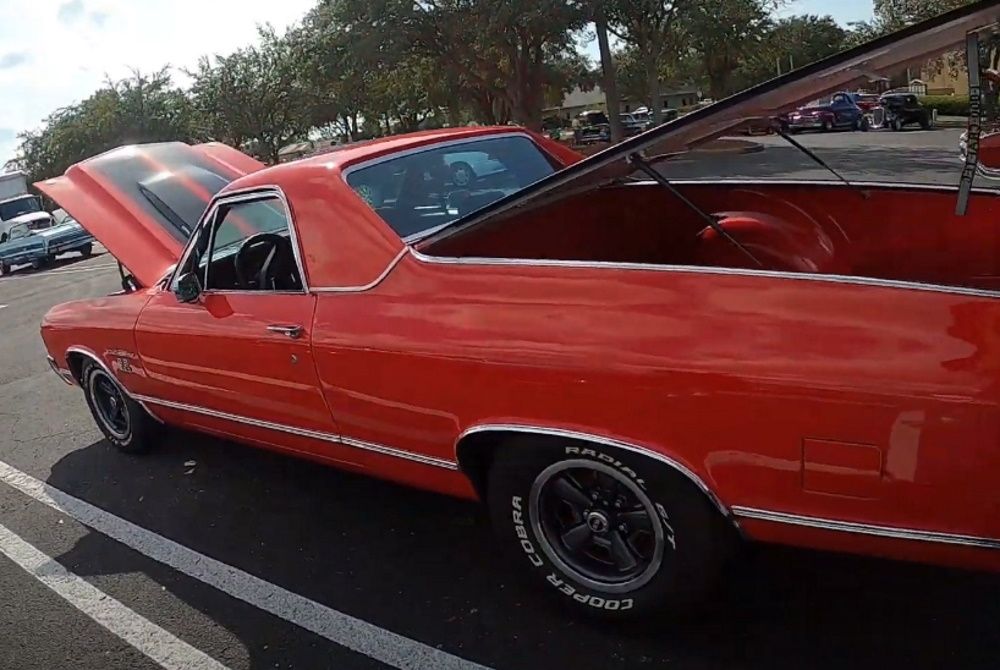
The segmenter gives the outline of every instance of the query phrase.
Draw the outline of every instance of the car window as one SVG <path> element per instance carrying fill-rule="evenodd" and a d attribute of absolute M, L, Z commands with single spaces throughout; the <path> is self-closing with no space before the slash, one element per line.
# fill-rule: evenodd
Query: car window
<path fill-rule="evenodd" d="M 214 228 L 209 251 L 199 263 L 205 288 L 219 290 L 260 290 L 286 288 L 272 283 L 259 281 L 261 272 L 280 265 L 295 276 L 281 278 L 291 285 L 300 280 L 295 260 L 286 209 L 278 197 L 271 197 L 247 202 L 240 202 L 220 206 L 214 221 Z M 254 237 L 265 233 L 274 234 L 283 239 L 284 243 L 264 243 L 247 248 L 239 258 L 240 268 L 236 267 L 238 254 L 247 241 Z"/>
<path fill-rule="evenodd" d="M 348 172 L 347 181 L 351 188 L 389 224 L 397 234 L 404 238 L 441 226 L 517 191 L 553 173 L 557 169 L 554 164 L 528 137 L 516 136 L 484 139 L 430 149 L 389 159 Z"/>
<path fill-rule="evenodd" d="M 22 225 L 13 226 L 10 230 L 9 235 L 9 239 L 13 240 L 20 238 L 25 237 L 29 234 L 29 230 L 27 226 L 22 224 Z"/>

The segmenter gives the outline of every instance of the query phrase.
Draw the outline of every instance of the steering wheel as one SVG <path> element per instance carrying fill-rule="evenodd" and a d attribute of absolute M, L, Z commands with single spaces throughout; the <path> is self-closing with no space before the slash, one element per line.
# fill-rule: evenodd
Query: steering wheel
<path fill-rule="evenodd" d="M 275 233 L 258 233 L 245 240 L 234 257 L 234 267 L 238 285 L 243 289 L 277 289 L 278 280 L 284 279 L 288 283 L 290 288 L 296 288 L 299 283 L 297 279 L 293 251 L 289 239 Z M 249 277 L 246 266 L 250 250 L 262 248 L 267 249 L 266 255 L 255 277 Z"/>

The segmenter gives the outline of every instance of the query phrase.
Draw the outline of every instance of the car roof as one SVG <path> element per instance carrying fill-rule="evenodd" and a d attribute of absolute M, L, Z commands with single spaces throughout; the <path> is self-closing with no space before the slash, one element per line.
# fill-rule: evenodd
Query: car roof
<path fill-rule="evenodd" d="M 348 166 L 386 156 L 445 142 L 502 134 L 519 133 L 528 134 L 524 128 L 517 126 L 477 126 L 473 127 L 451 128 L 424 131 L 343 145 L 328 152 L 286 163 L 275 165 L 237 179 L 223 189 L 219 194 L 290 178 L 294 172 L 310 173 L 318 167 L 328 170 L 342 170 Z"/>

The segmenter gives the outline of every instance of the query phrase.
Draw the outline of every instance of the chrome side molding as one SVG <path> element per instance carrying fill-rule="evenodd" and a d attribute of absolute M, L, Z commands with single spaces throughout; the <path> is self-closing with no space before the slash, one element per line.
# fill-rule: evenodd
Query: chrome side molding
<path fill-rule="evenodd" d="M 330 433 L 302 428 L 238 415 L 193 405 L 166 400 L 149 396 L 133 396 L 138 401 L 170 409 L 193 413 L 232 422 L 350 447 L 444 469 L 458 471 L 458 466 L 456 462 L 416 453 L 387 446 Z"/>
<path fill-rule="evenodd" d="M 991 538 L 896 527 L 867 524 L 807 516 L 740 506 L 734 506 L 731 511 L 739 518 L 750 519 L 806 527 L 829 531 L 866 535 L 894 539 L 938 543 L 996 550 L 1000 550 L 1000 538 Z"/>

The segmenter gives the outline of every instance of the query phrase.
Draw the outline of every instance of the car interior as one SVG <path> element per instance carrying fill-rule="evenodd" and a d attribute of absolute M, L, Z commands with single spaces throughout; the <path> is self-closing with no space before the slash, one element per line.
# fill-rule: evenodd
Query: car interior
<path fill-rule="evenodd" d="M 620 262 L 666 265 L 760 269 L 773 271 L 847 275 L 994 290 L 1000 290 L 1000 194 L 975 194 L 966 217 L 955 214 L 956 192 L 952 189 L 852 186 L 834 182 L 827 184 L 755 183 L 751 184 L 685 183 L 676 186 L 683 195 L 718 221 L 718 229 L 711 228 L 703 217 L 658 184 L 645 182 L 609 186 L 558 199 L 474 226 L 421 248 L 430 255 Z M 726 238 L 727 234 L 751 252 L 757 264 Z"/>
<path fill-rule="evenodd" d="M 283 204 L 274 197 L 224 206 L 219 209 L 211 235 L 200 238 L 194 254 L 198 259 L 199 272 L 205 290 L 228 291 L 302 291 L 303 285 Z"/>

